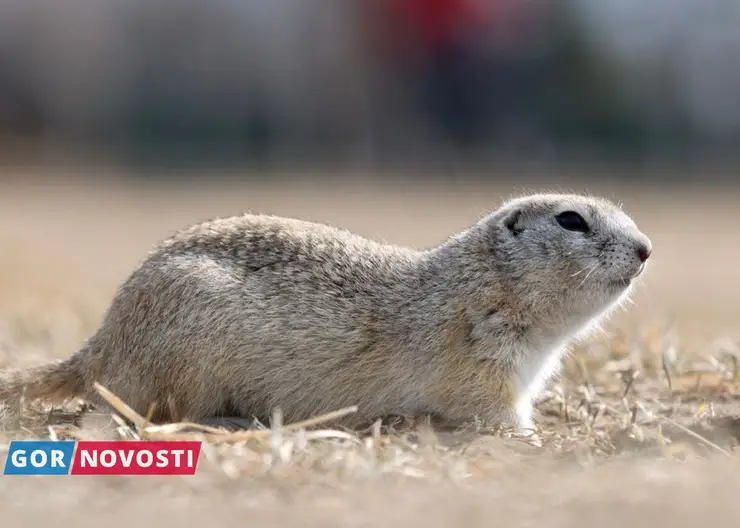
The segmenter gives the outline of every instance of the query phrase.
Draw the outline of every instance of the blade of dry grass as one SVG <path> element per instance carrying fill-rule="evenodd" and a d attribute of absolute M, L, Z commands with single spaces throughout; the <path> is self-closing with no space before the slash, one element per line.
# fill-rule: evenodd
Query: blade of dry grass
<path fill-rule="evenodd" d="M 99 383 L 95 382 L 94 387 L 101 397 L 106 401 L 117 411 L 124 417 L 133 423 L 136 428 L 143 430 L 148 422 L 121 399 Z"/>
<path fill-rule="evenodd" d="M 182 422 L 160 425 L 152 425 L 116 395 L 99 383 L 95 383 L 94 387 L 104 400 L 108 402 L 116 411 L 131 422 L 140 432 L 149 436 L 186 438 L 191 439 L 200 436 L 213 443 L 234 442 L 269 437 L 275 432 L 271 429 L 253 430 L 231 432 L 191 422 Z M 281 432 L 287 432 L 305 429 L 340 418 L 357 411 L 357 406 L 351 406 L 302 421 L 280 427 Z M 313 438 L 341 438 L 357 440 L 355 436 L 340 431 L 324 430 L 321 435 L 314 431 Z M 184 429 L 195 429 L 203 434 L 179 434 Z"/>
<path fill-rule="evenodd" d="M 680 429 L 694 438 L 722 454 L 729 457 L 733 456 L 732 454 L 708 439 L 702 436 L 676 421 L 668 417 L 654 414 L 642 404 L 638 402 L 640 409 L 649 416 L 662 420 Z"/>

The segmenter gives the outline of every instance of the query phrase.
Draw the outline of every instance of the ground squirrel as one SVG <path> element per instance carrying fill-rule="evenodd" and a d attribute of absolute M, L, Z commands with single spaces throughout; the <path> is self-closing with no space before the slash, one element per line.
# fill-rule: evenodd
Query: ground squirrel
<path fill-rule="evenodd" d="M 462 423 L 476 417 L 492 423 L 532 429 L 532 401 L 557 371 L 568 344 L 589 332 L 628 296 L 634 279 L 643 272 L 652 249 L 650 240 L 620 208 L 604 199 L 570 194 L 536 194 L 512 199 L 465 230 L 432 248 L 421 250 L 379 243 L 338 228 L 300 220 L 252 214 L 211 220 L 186 228 L 157 245 L 117 291 L 100 327 L 74 356 L 66 360 L 5 375 L 0 385 L 0 402 L 19 397 L 57 401 L 79 396 L 95 404 L 103 404 L 92 385 L 98 381 L 143 415 L 155 404 L 154 422 L 229 416 L 267 420 L 277 407 L 290 422 L 355 404 L 359 410 L 342 421 L 352 428 L 387 415 L 434 416 L 448 423 Z"/>

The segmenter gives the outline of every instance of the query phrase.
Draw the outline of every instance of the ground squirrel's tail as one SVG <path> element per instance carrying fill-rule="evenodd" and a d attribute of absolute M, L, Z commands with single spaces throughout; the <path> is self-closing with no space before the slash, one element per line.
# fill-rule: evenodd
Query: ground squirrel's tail
<path fill-rule="evenodd" d="M 82 374 L 80 356 L 76 355 L 68 359 L 50 363 L 23 370 L 0 371 L 0 403 L 7 404 L 18 400 L 22 397 L 27 400 L 44 400 L 50 402 L 61 402 L 83 394 L 85 386 Z"/>

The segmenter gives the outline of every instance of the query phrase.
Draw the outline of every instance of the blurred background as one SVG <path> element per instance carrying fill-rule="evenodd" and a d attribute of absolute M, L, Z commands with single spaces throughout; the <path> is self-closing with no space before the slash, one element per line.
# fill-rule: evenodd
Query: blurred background
<path fill-rule="evenodd" d="M 601 157 L 632 162 L 733 161 L 740 138 L 740 3 L 734 0 L 658 0 L 649 3 L 627 0 L 311 0 L 1 0 L 0 5 L 0 129 L 4 156 L 63 156 L 67 161 L 93 155 L 137 165 L 272 163 L 426 163 L 451 160 L 468 164 L 507 160 L 579 160 Z"/>
<path fill-rule="evenodd" d="M 653 265 L 627 314 L 635 321 L 659 324 L 675 316 L 687 333 L 703 340 L 727 334 L 738 337 L 740 236 L 737 183 L 740 149 L 740 2 L 732 0 L 335 0 L 0 0 L 0 325 L 0 345 L 12 351 L 19 332 L 38 341 L 41 355 L 67 355 L 95 328 L 116 287 L 156 241 L 190 222 L 249 210 L 331 222 L 386 241 L 419 246 L 431 245 L 469 224 L 508 197 L 529 190 L 569 190 L 598 193 L 620 202 L 654 241 Z"/>

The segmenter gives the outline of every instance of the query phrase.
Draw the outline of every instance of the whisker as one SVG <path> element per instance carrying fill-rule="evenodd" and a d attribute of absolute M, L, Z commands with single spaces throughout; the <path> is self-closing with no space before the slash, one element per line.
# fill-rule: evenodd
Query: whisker
<path fill-rule="evenodd" d="M 599 263 L 597 262 L 591 267 L 589 271 L 576 288 L 580 288 L 585 282 L 593 272 L 597 268 Z"/>
<path fill-rule="evenodd" d="M 601 250 L 595 255 L 590 255 L 580 256 L 577 258 L 594 258 L 598 260 L 591 265 L 592 266 L 587 266 L 570 276 L 575 277 L 588 270 L 588 272 L 581 282 L 578 286 L 579 289 L 583 285 L 590 275 L 598 266 L 600 262 L 599 260 L 602 256 L 605 250 Z"/>

